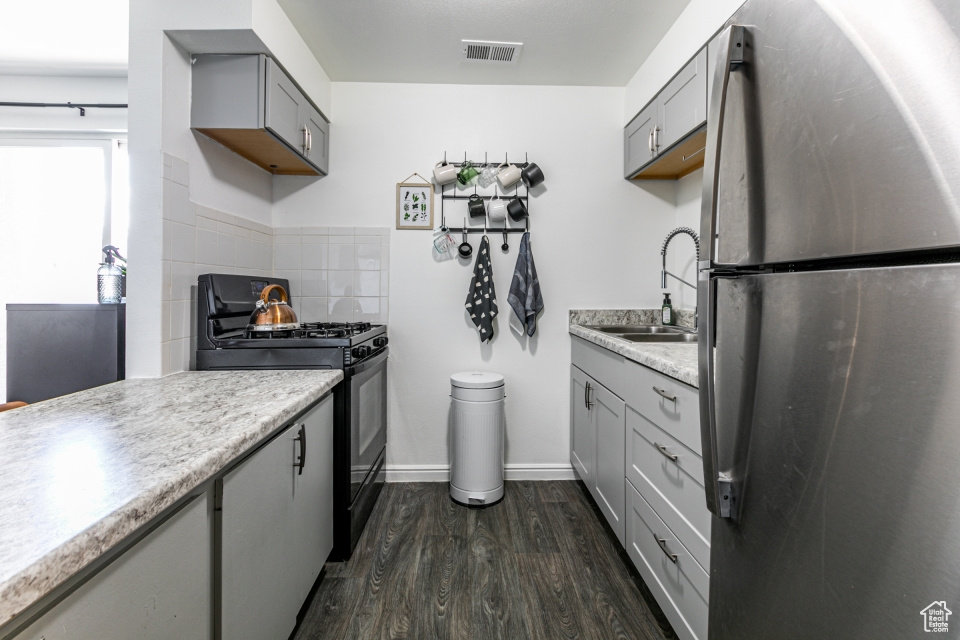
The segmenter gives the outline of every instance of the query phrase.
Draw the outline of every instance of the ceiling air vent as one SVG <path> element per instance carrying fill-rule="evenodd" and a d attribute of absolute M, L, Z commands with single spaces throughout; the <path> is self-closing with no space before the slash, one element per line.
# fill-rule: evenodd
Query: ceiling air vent
<path fill-rule="evenodd" d="M 462 40 L 461 61 L 503 64 L 516 64 L 522 48 L 522 43 L 498 42 L 474 40 Z"/>

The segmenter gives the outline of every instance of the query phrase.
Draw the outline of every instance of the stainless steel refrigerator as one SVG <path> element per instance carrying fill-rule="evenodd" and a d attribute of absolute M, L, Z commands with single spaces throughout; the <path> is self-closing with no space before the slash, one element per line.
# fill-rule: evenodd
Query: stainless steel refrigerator
<path fill-rule="evenodd" d="M 712 522 L 709 638 L 924 638 L 928 626 L 948 624 L 943 637 L 960 637 L 960 3 L 956 0 L 748 0 L 721 34 L 709 110 L 701 227 L 704 250 L 698 285 L 701 411 L 706 491 Z"/>

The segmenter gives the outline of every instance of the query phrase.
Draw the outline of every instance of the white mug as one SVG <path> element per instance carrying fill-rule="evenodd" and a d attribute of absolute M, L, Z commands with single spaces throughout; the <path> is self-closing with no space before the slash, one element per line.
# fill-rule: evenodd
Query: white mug
<path fill-rule="evenodd" d="M 497 178 L 502 188 L 506 189 L 514 185 L 521 178 L 521 170 L 513 164 L 505 165 L 505 163 L 500 165 Z"/>
<path fill-rule="evenodd" d="M 507 208 L 505 200 L 501 199 L 498 194 L 489 201 L 489 218 L 491 222 L 504 222 L 506 218 Z"/>
<path fill-rule="evenodd" d="M 457 178 L 458 169 L 452 164 L 448 164 L 443 162 L 437 164 L 434 169 L 433 172 L 438 185 L 444 185 L 456 180 Z"/>

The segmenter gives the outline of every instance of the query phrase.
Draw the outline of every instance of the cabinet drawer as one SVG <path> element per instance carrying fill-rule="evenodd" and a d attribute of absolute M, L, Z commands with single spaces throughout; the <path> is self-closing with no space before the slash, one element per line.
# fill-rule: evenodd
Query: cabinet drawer
<path fill-rule="evenodd" d="M 696 454 L 702 457 L 698 390 L 639 364 L 628 362 L 627 375 L 623 378 L 626 384 L 621 395 L 627 403 Z M 664 395 L 675 397 L 674 401 L 669 399 Z"/>
<path fill-rule="evenodd" d="M 609 350 L 593 344 L 575 336 L 571 336 L 572 340 L 572 363 L 622 399 L 625 383 L 623 376 L 627 363 L 624 357 Z"/>
<path fill-rule="evenodd" d="M 709 576 L 690 554 L 644 499 L 625 479 L 627 500 L 629 507 L 626 524 L 627 548 L 628 554 L 681 639 L 707 639 Z M 675 563 L 668 555 L 675 554 Z"/>
<path fill-rule="evenodd" d="M 627 479 L 646 497 L 648 501 L 679 536 L 703 566 L 709 567 L 709 548 L 711 515 L 706 505 L 703 483 L 702 459 L 631 408 L 627 408 L 626 421 L 626 439 L 625 472 Z M 675 461 L 665 454 L 678 457 Z"/>

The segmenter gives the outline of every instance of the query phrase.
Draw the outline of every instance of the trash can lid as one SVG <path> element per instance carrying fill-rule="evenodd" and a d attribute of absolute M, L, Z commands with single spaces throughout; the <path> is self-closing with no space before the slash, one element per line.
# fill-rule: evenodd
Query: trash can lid
<path fill-rule="evenodd" d="M 460 388 L 475 389 L 494 388 L 504 385 L 504 376 L 495 373 L 475 371 L 476 372 L 464 372 L 451 375 L 451 385 Z"/>

